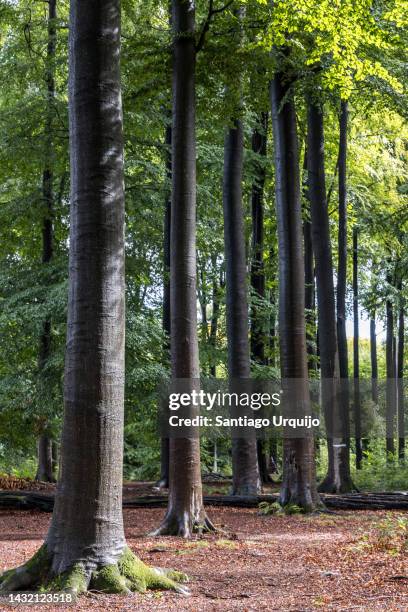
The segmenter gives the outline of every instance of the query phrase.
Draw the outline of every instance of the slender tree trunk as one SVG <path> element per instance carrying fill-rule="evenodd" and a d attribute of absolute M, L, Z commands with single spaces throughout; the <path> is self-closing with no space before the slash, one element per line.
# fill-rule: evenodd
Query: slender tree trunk
<path fill-rule="evenodd" d="M 236 120 L 233 127 L 226 131 L 224 145 L 224 173 L 223 188 L 224 234 L 226 270 L 226 303 L 228 354 L 228 371 L 231 384 L 240 379 L 250 379 L 250 361 L 248 335 L 248 313 L 245 242 L 243 221 L 242 192 L 243 126 L 240 120 Z M 232 460 L 233 474 L 232 495 L 254 495 L 259 492 L 260 487 L 257 458 L 257 445 L 255 436 L 251 438 L 232 438 Z"/>
<path fill-rule="evenodd" d="M 324 157 L 324 138 L 323 109 L 316 103 L 308 100 L 308 136 L 307 141 L 309 194 L 311 206 L 312 237 L 316 266 L 318 317 L 322 402 L 326 421 L 328 449 L 328 472 L 319 489 L 333 493 L 345 492 L 353 489 L 350 475 L 349 454 L 347 439 L 341 412 L 338 356 L 336 325 L 336 314 L 332 256 L 328 210 L 326 196 Z"/>
<path fill-rule="evenodd" d="M 270 354 L 269 365 L 276 366 L 276 309 L 276 290 L 273 285 L 270 290 L 270 302 L 272 309 L 270 320 L 269 348 Z M 273 267 L 274 265 L 275 256 L 274 249 L 271 248 L 269 253 L 270 261 L 270 280 L 274 282 L 276 277 L 276 272 Z"/>
<path fill-rule="evenodd" d="M 53 460 L 52 451 L 53 443 L 51 438 L 47 434 L 42 434 L 38 440 L 38 464 L 36 476 L 36 481 L 51 482 L 56 482 L 53 474 Z"/>
<path fill-rule="evenodd" d="M 309 374 L 313 374 L 316 370 L 315 331 L 316 326 L 315 315 L 315 276 L 312 237 L 312 226 L 310 216 L 310 200 L 307 176 L 303 183 L 303 194 L 306 206 L 303 217 L 304 264 L 305 274 L 305 300 L 306 322 L 306 329 L 308 364 Z M 303 169 L 307 172 L 307 145 L 305 149 Z"/>
<path fill-rule="evenodd" d="M 45 161 L 42 180 L 42 192 L 45 212 L 43 220 L 42 235 L 42 263 L 46 265 L 52 260 L 53 252 L 53 220 L 54 198 L 53 186 L 54 176 L 53 168 L 54 164 L 53 139 L 53 122 L 55 90 L 55 68 L 56 30 L 56 0 L 48 0 L 48 37 L 46 63 L 45 77 L 47 88 L 47 94 L 45 128 Z M 35 480 L 54 482 L 52 466 L 52 440 L 47 429 L 46 419 L 44 428 L 38 441 L 38 466 Z M 41 378 L 51 352 L 51 320 L 48 316 L 44 321 L 40 338 L 39 361 L 39 373 Z"/>
<path fill-rule="evenodd" d="M 255 171 L 255 178 L 252 185 L 251 203 L 252 205 L 252 251 L 251 274 L 251 285 L 253 292 L 259 300 L 265 298 L 264 244 L 264 210 L 263 195 L 265 179 L 265 168 L 263 163 L 256 162 Z M 265 364 L 265 332 L 263 323 L 255 302 L 251 304 L 251 354 L 253 359 L 260 364 Z M 267 149 L 267 125 L 268 117 L 267 113 L 263 113 L 259 121 L 259 125 L 254 131 L 252 137 L 252 152 L 265 158 Z"/>
<path fill-rule="evenodd" d="M 354 389 L 353 393 L 355 436 L 356 468 L 360 470 L 362 466 L 363 450 L 362 445 L 361 422 L 361 408 L 360 385 L 359 358 L 359 296 L 358 273 L 358 230 L 355 226 L 353 229 L 353 331 L 353 377 Z"/>
<path fill-rule="evenodd" d="M 394 342 L 394 316 L 392 300 L 389 297 L 386 301 L 386 391 L 386 447 L 387 457 L 390 461 L 395 452 L 395 445 L 394 438 L 395 428 L 394 423 L 396 403 L 396 391 L 395 386 L 396 376 Z M 387 275 L 387 280 L 390 286 L 392 283 L 391 275 Z"/>
<path fill-rule="evenodd" d="M 170 245 L 171 223 L 171 191 L 169 187 L 166 195 L 165 204 L 163 230 L 163 305 L 162 324 L 165 337 L 163 349 L 164 359 L 166 363 L 170 354 L 170 349 L 169 340 L 171 332 L 170 291 Z M 169 484 L 169 438 L 161 438 L 161 467 L 160 478 L 156 485 L 159 488 L 168 488 Z M 165 133 L 166 155 L 166 178 L 170 184 L 172 175 L 172 159 L 171 155 L 172 133 L 171 125 L 167 125 Z"/>
<path fill-rule="evenodd" d="M 372 311 L 370 319 L 370 350 L 371 372 L 371 395 L 372 401 L 376 404 L 378 404 L 378 371 L 377 348 L 376 321 L 376 315 L 375 311 Z"/>
<path fill-rule="evenodd" d="M 298 143 L 296 128 L 296 114 L 291 86 L 284 74 L 278 72 L 271 82 L 270 93 L 274 139 L 275 171 L 275 185 L 279 252 L 279 309 L 280 355 L 282 381 L 285 386 L 290 382 L 293 388 L 289 393 L 297 407 L 301 405 L 303 413 L 310 414 L 311 409 L 308 381 L 304 302 L 304 260 L 303 253 Z M 314 444 L 313 435 L 305 433 L 304 437 L 296 438 L 284 437 L 283 460 L 283 481 L 280 496 L 281 505 L 295 504 L 307 511 L 312 511 L 320 504 L 316 486 Z"/>
<path fill-rule="evenodd" d="M 256 301 L 260 299 L 265 299 L 264 239 L 264 206 L 263 199 L 264 195 L 265 171 L 264 163 L 256 161 L 255 166 L 255 178 L 252 185 L 251 203 L 252 207 L 252 251 L 251 274 L 251 285 L 253 293 L 256 297 L 251 303 L 251 341 L 250 345 L 252 359 L 261 365 L 265 365 L 266 361 L 265 354 L 265 334 L 264 323 L 259 313 Z M 267 139 L 268 113 L 262 113 L 259 122 L 252 135 L 252 151 L 265 159 L 267 151 Z M 269 483 L 270 479 L 267 468 L 265 440 L 257 439 L 257 451 L 259 475 L 262 483 Z"/>
<path fill-rule="evenodd" d="M 126 547 L 122 516 L 122 498 L 125 324 L 123 153 L 120 77 L 120 4 L 118 0 L 72 0 L 70 10 L 69 94 L 71 174 L 70 247 L 67 340 L 64 387 L 64 419 L 61 450 L 61 471 L 50 528 L 44 544 L 26 564 L 0 576 L 1 593 L 32 588 L 54 591 L 83 592 L 89 587 L 99 591 L 127 594 L 132 590 L 144 591 L 148 587 L 181 589 L 169 578 L 146 566 Z"/>
<path fill-rule="evenodd" d="M 346 310 L 347 268 L 348 251 L 347 246 L 347 227 L 348 223 L 347 206 L 347 141 L 348 119 L 348 101 L 342 100 L 340 104 L 339 137 L 338 172 L 339 211 L 338 230 L 338 259 L 337 282 L 337 336 L 340 380 L 340 407 L 344 426 L 345 442 L 348 448 L 347 453 L 349 463 L 350 445 L 350 395 L 348 349 L 346 327 L 346 321 L 347 317 Z"/>
<path fill-rule="evenodd" d="M 220 295 L 222 279 L 220 277 L 220 285 L 218 285 L 216 274 L 216 256 L 213 260 L 213 272 L 212 297 L 212 310 L 209 341 L 212 351 L 210 363 L 210 374 L 212 377 L 216 377 L 216 367 L 215 354 L 217 343 L 218 327 L 218 323 L 220 311 Z"/>
<path fill-rule="evenodd" d="M 400 280 L 399 287 L 400 299 L 398 334 L 397 369 L 398 391 L 397 399 L 398 413 L 398 457 L 401 462 L 405 460 L 405 416 L 404 393 L 404 349 L 405 329 L 404 320 L 405 316 L 404 307 L 404 299 L 402 295 L 402 284 Z"/>
<path fill-rule="evenodd" d="M 173 112 L 172 135 L 172 177 L 170 291 L 172 376 L 175 381 L 182 379 L 191 381 L 191 389 L 195 388 L 200 378 L 197 328 L 196 291 L 196 159 L 195 114 L 195 66 L 196 60 L 195 39 L 195 7 L 192 1 L 172 0 L 173 52 Z M 200 444 L 198 432 L 192 432 L 192 437 L 170 439 L 169 500 L 167 512 L 162 524 L 155 533 L 190 537 L 194 531 L 213 528 L 204 512 L 200 465 Z"/>

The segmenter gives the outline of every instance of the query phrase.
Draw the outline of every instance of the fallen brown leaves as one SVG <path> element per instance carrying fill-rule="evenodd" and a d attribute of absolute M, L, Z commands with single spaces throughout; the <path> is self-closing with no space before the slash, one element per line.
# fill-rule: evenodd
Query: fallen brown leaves
<path fill-rule="evenodd" d="M 125 509 L 126 536 L 131 547 L 144 561 L 157 566 L 173 567 L 190 574 L 192 596 L 188 599 L 167 592 L 151 593 L 126 598 L 93 594 L 81 597 L 74 610 L 136 610 L 140 611 L 165 610 L 188 610 L 192 612 L 227 610 L 247 611 L 260 610 L 286 612 L 317 610 L 403 611 L 408 610 L 408 581 L 404 578 L 407 574 L 408 556 L 403 550 L 395 552 L 394 548 L 379 548 L 374 544 L 383 521 L 398 521 L 402 513 L 388 512 L 343 512 L 313 516 L 260 516 L 254 509 L 214 508 L 210 510 L 211 517 L 222 531 L 209 537 L 187 541 L 177 538 L 152 538 L 144 535 L 160 522 L 164 509 Z M 50 515 L 27 511 L 0 511 L 0 570 L 25 561 L 37 549 L 46 533 Z M 51 606 L 41 606 L 30 610 L 57 610 Z"/>

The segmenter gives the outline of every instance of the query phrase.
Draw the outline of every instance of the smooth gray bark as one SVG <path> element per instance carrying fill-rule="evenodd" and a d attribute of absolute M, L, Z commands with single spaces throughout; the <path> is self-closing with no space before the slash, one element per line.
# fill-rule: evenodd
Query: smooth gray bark
<path fill-rule="evenodd" d="M 46 543 L 52 558 L 52 572 L 61 573 L 78 563 L 88 572 L 97 567 L 116 562 L 124 551 L 125 543 L 122 519 L 122 468 L 123 446 L 125 288 L 124 283 L 124 207 L 122 117 L 120 82 L 120 4 L 118 0 L 74 0 L 71 4 L 70 17 L 69 86 L 71 186 L 69 285 L 67 339 L 64 390 L 64 418 L 61 451 L 61 471 L 52 520 Z"/>
<path fill-rule="evenodd" d="M 293 401 L 306 413 L 311 413 L 308 379 L 304 300 L 304 262 L 302 232 L 298 143 L 296 125 L 296 113 L 291 85 L 285 74 L 277 73 L 272 80 L 270 87 L 270 95 L 274 140 L 275 178 L 276 184 L 275 189 L 279 251 L 279 316 L 281 376 L 283 380 L 296 379 L 296 392 Z M 295 439 L 286 437 L 284 441 L 283 480 L 279 499 L 283 505 L 295 504 L 307 511 L 312 511 L 319 505 L 319 498 L 316 487 L 314 444 L 313 435 Z"/>

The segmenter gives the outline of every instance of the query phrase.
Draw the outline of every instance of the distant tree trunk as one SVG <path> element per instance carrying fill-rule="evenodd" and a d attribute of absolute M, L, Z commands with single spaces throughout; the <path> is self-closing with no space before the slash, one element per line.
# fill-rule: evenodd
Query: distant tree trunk
<path fill-rule="evenodd" d="M 375 310 L 373 310 L 370 317 L 370 350 L 371 372 L 371 395 L 372 401 L 376 404 L 378 404 L 378 371 L 377 348 L 376 325 L 376 315 Z"/>
<path fill-rule="evenodd" d="M 68 315 L 64 387 L 64 419 L 61 450 L 61 471 L 50 528 L 44 544 L 26 564 L 0 576 L 0 592 L 4 593 L 34 588 L 52 591 L 82 592 L 89 589 L 120 594 L 129 594 L 131 590 L 145 591 L 147 587 L 179 589 L 173 581 L 143 564 L 126 546 L 123 527 L 122 506 L 125 323 L 124 226 L 125 221 L 121 92 L 120 87 L 120 3 L 116 0 L 72 0 L 70 8 L 69 87 L 71 176 L 70 239 Z"/>
<path fill-rule="evenodd" d="M 211 317 L 209 341 L 212 352 L 210 363 L 210 374 L 212 377 L 216 377 L 216 371 L 215 352 L 217 344 L 218 324 L 220 309 L 220 295 L 222 279 L 220 277 L 220 284 L 219 286 L 215 275 L 216 271 L 216 257 L 213 260 L 213 275 L 214 273 L 212 284 L 212 313 Z"/>
<path fill-rule="evenodd" d="M 304 413 L 310 414 L 311 408 L 308 381 L 304 302 L 304 261 L 303 252 L 298 144 L 296 128 L 296 114 L 291 84 L 283 73 L 276 73 L 271 83 L 270 93 L 274 139 L 275 171 L 275 190 L 278 232 L 279 254 L 279 316 L 281 376 L 285 387 L 290 379 L 294 389 L 289 392 L 297 407 L 301 406 Z M 301 438 L 284 438 L 283 447 L 283 480 L 280 496 L 281 505 L 295 504 L 307 511 L 314 511 L 320 502 L 316 487 L 315 461 L 313 435 L 306 435 Z"/>
<path fill-rule="evenodd" d="M 394 337 L 394 317 L 392 300 L 389 297 L 386 301 L 386 391 L 386 447 L 387 459 L 391 460 L 395 452 L 394 434 L 395 430 L 394 423 L 396 403 L 396 373 Z M 392 285 L 392 279 L 389 273 L 387 279 L 389 285 Z"/>
<path fill-rule="evenodd" d="M 54 163 L 53 140 L 53 122 L 55 90 L 55 70 L 56 26 L 56 0 L 48 0 L 48 37 L 46 63 L 45 77 L 47 88 L 47 95 L 45 125 L 45 162 L 42 180 L 42 192 L 45 212 L 43 220 L 42 237 L 42 263 L 46 265 L 52 260 L 53 252 L 53 221 L 54 199 L 53 184 L 54 176 L 53 167 Z M 38 441 L 38 466 L 35 480 L 50 482 L 54 481 L 52 466 L 52 439 L 48 434 L 46 420 L 45 425 Z M 40 378 L 50 356 L 51 348 L 51 320 L 49 316 L 44 320 L 40 338 L 39 361 Z"/>
<path fill-rule="evenodd" d="M 171 238 L 170 292 L 171 332 L 171 356 L 173 380 L 184 379 L 191 380 L 192 390 L 200 378 L 197 329 L 196 288 L 196 151 L 195 120 L 195 14 L 194 3 L 181 0 L 172 0 L 173 51 L 173 95 Z M 178 535 L 189 538 L 195 530 L 209 529 L 213 527 L 204 513 L 200 464 L 200 444 L 198 432 L 193 432 L 190 438 L 170 439 L 169 501 L 166 515 L 155 535 Z"/>
<path fill-rule="evenodd" d="M 308 352 L 308 369 L 310 374 L 316 371 L 315 331 L 315 276 L 312 237 L 312 226 L 310 216 L 310 200 L 307 176 L 305 177 L 303 185 L 303 193 L 305 201 L 309 205 L 305 212 L 303 222 L 304 258 L 305 280 L 305 300 L 306 322 L 307 354 Z M 305 149 L 303 169 L 307 173 L 307 145 Z"/>
<path fill-rule="evenodd" d="M 226 130 L 224 145 L 224 171 L 223 188 L 224 234 L 226 270 L 226 307 L 228 350 L 228 372 L 230 380 L 250 379 L 250 361 L 248 335 L 248 313 L 245 242 L 243 219 L 242 194 L 243 127 L 240 120 L 236 120 L 233 127 Z M 251 438 L 232 438 L 232 464 L 233 472 L 232 495 L 256 495 L 260 489 L 257 456 L 256 437 Z"/>
<path fill-rule="evenodd" d="M 308 179 L 311 210 L 313 251 L 315 256 L 316 270 L 321 383 L 321 394 L 327 429 L 328 455 L 328 472 L 319 490 L 332 493 L 348 492 L 354 488 L 350 476 L 349 453 L 340 400 L 340 394 L 335 299 L 331 242 L 330 236 L 329 217 L 326 195 L 324 158 L 324 135 L 323 110 L 317 103 L 308 100 L 308 135 L 307 140 L 308 162 Z"/>
<path fill-rule="evenodd" d="M 400 296 L 399 321 L 398 330 L 397 376 L 398 382 L 398 453 L 398 457 L 400 461 L 404 461 L 405 455 L 405 416 L 404 393 L 404 354 L 405 324 L 404 300 L 402 296 L 402 282 L 399 286 Z"/>
<path fill-rule="evenodd" d="M 251 204 L 252 202 L 252 251 L 251 274 L 251 286 L 254 293 L 259 299 L 265 299 L 264 243 L 264 211 L 263 194 L 265 179 L 265 169 L 262 163 L 257 162 L 255 168 L 255 178 L 252 185 Z M 259 312 L 255 303 L 251 304 L 251 354 L 253 359 L 260 364 L 265 364 L 265 333 Z M 267 149 L 267 125 L 268 117 L 267 113 L 262 113 L 258 126 L 254 131 L 252 137 L 252 151 L 257 154 L 265 158 Z"/>
<path fill-rule="evenodd" d="M 163 351 L 165 363 L 167 362 L 170 354 L 170 349 L 169 340 L 171 332 L 170 291 L 170 246 L 171 224 L 171 189 L 169 188 L 166 195 L 165 204 L 163 230 L 163 304 L 162 325 L 165 336 Z M 160 478 L 156 485 L 159 488 L 168 488 L 169 484 L 169 438 L 161 438 L 161 467 Z M 166 155 L 166 177 L 169 183 L 171 183 L 172 175 L 172 158 L 171 154 L 172 134 L 172 130 L 171 125 L 167 125 L 165 133 Z"/>
<path fill-rule="evenodd" d="M 36 475 L 36 480 L 44 482 L 54 482 L 55 480 L 53 472 L 53 461 L 52 450 L 53 444 L 52 439 L 48 436 L 43 434 L 39 437 L 38 444 L 38 465 Z"/>
<path fill-rule="evenodd" d="M 276 291 L 275 287 L 271 287 L 270 292 L 270 302 L 272 310 L 270 318 L 269 353 L 270 351 L 269 365 L 276 366 L 276 311 Z M 270 266 L 272 267 L 275 257 L 274 250 L 270 248 Z M 276 276 L 276 272 L 273 268 L 270 274 L 270 280 L 274 281 Z"/>
<path fill-rule="evenodd" d="M 362 445 L 361 422 L 361 408 L 360 385 L 359 358 L 359 297 L 358 274 L 358 230 L 355 226 L 353 229 L 353 331 L 353 379 L 354 387 L 353 398 L 354 410 L 355 432 L 356 462 L 356 469 L 361 469 L 362 465 L 363 451 Z"/>
<path fill-rule="evenodd" d="M 252 207 L 252 251 L 251 274 L 251 285 L 253 293 L 258 299 L 265 299 L 264 239 L 264 209 L 263 196 L 265 177 L 265 168 L 263 163 L 255 162 L 255 178 L 252 185 L 251 203 Z M 262 365 L 266 365 L 265 350 L 265 336 L 264 323 L 258 311 L 255 301 L 251 305 L 251 355 L 253 360 Z M 265 159 L 267 151 L 267 139 L 268 113 L 262 113 L 259 122 L 252 135 L 252 151 Z M 265 440 L 257 439 L 258 468 L 262 484 L 271 482 L 268 472 L 265 444 Z"/>
<path fill-rule="evenodd" d="M 339 136 L 338 173 L 338 196 L 339 208 L 338 231 L 338 259 L 337 282 L 337 336 L 340 382 L 340 407 L 344 426 L 345 442 L 348 448 L 347 453 L 349 462 L 350 444 L 350 395 L 348 349 L 346 327 L 346 318 L 347 260 L 348 259 L 347 238 L 347 140 L 348 118 L 348 103 L 345 99 L 340 102 Z"/>

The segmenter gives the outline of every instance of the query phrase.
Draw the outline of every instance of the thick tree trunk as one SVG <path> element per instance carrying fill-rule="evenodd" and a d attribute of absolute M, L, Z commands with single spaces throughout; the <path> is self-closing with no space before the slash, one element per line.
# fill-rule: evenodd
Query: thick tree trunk
<path fill-rule="evenodd" d="M 166 363 L 170 355 L 170 348 L 169 341 L 171 332 L 170 293 L 170 246 L 171 224 L 171 191 L 169 187 L 166 197 L 165 202 L 163 229 L 163 298 L 162 325 L 165 336 L 163 350 L 164 360 Z M 168 488 L 169 484 L 169 438 L 161 438 L 161 467 L 160 478 L 156 486 L 159 488 Z M 172 176 L 172 159 L 171 155 L 172 133 L 171 125 L 167 125 L 165 134 L 166 154 L 166 177 L 170 184 Z"/>
<path fill-rule="evenodd" d="M 172 0 L 173 52 L 173 108 L 172 131 L 172 177 L 170 291 L 172 380 L 191 380 L 191 389 L 195 388 L 200 377 L 197 328 L 196 293 L 196 149 L 195 122 L 195 10 L 194 3 L 181 0 Z M 198 432 L 192 432 L 192 438 L 170 439 L 169 501 L 167 512 L 162 524 L 155 533 L 190 537 L 194 531 L 213 528 L 204 512 L 200 465 L 200 444 Z"/>
<path fill-rule="evenodd" d="M 386 387 L 386 449 L 387 457 L 390 461 L 395 452 L 395 443 L 394 439 L 395 429 L 394 418 L 395 420 L 396 398 L 396 370 L 394 344 L 394 314 L 392 301 L 388 298 L 386 301 Z M 387 275 L 387 280 L 390 286 L 392 283 L 391 275 Z"/>
<path fill-rule="evenodd" d="M 228 350 L 228 373 L 231 384 L 240 379 L 250 379 L 250 361 L 248 335 L 248 313 L 245 242 L 243 219 L 242 194 L 243 127 L 240 120 L 236 120 L 233 127 L 226 131 L 224 145 L 223 207 L 224 213 L 224 235 L 226 270 L 226 307 Z M 233 475 L 232 494 L 237 495 L 253 495 L 258 493 L 260 487 L 257 458 L 257 445 L 255 436 L 246 438 L 232 438 L 232 461 Z"/>
<path fill-rule="evenodd" d="M 319 490 L 333 493 L 346 492 L 353 489 L 350 475 L 349 452 L 340 401 L 340 394 L 335 299 L 331 242 L 325 182 L 323 109 L 317 103 L 308 100 L 308 135 L 307 139 L 309 196 L 311 205 L 312 239 L 316 265 L 318 317 L 322 403 L 326 422 L 328 450 L 328 472 Z"/>
<path fill-rule="evenodd" d="M 402 295 L 402 282 L 399 286 L 400 296 L 399 321 L 398 330 L 397 372 L 398 387 L 397 391 L 398 429 L 398 457 L 400 461 L 404 461 L 405 455 L 405 414 L 404 391 L 404 354 L 405 324 L 404 299 Z"/>
<path fill-rule="evenodd" d="M 48 0 L 48 38 L 45 77 L 47 88 L 47 94 L 45 128 L 45 146 L 44 157 L 45 161 L 42 179 L 42 191 L 44 206 L 44 214 L 42 232 L 42 263 L 46 265 L 52 260 L 53 252 L 53 220 L 54 198 L 53 186 L 54 174 L 53 168 L 54 164 L 53 139 L 53 121 L 55 90 L 55 71 L 56 27 L 56 0 Z M 37 444 L 38 452 L 38 465 L 36 480 L 53 482 L 52 465 L 49 459 L 52 446 L 52 440 L 47 432 L 47 426 L 46 422 Z M 51 348 L 51 321 L 48 316 L 44 321 L 40 338 L 39 361 L 39 374 L 41 379 L 44 368 L 50 356 Z"/>
<path fill-rule="evenodd" d="M 291 86 L 284 74 L 278 72 L 271 82 L 270 93 L 274 139 L 276 208 L 277 214 L 279 253 L 279 316 L 281 373 L 284 386 L 291 383 L 295 389 L 288 392 L 293 398 L 296 407 L 301 406 L 304 413 L 311 413 L 308 379 L 304 302 L 304 266 L 300 193 L 299 158 L 296 125 L 296 114 Z M 320 502 L 316 487 L 314 444 L 313 435 L 305 434 L 303 438 L 284 438 L 283 480 L 280 496 L 281 505 L 295 504 L 307 511 L 314 511 Z"/>
<path fill-rule="evenodd" d="M 64 389 L 65 408 L 61 450 L 62 466 L 50 528 L 45 543 L 30 561 L 16 570 L 11 570 L 0 576 L 0 591 L 5 592 L 32 588 L 81 592 L 90 587 L 95 590 L 127 594 L 132 590 L 144 591 L 147 587 L 180 589 L 169 577 L 147 567 L 126 547 L 122 516 L 122 484 L 124 385 L 125 284 L 124 279 L 124 208 L 122 118 L 120 79 L 120 6 L 119 0 L 72 0 L 70 10 L 69 99 L 70 121 L 71 179 L 70 240 L 68 318 Z"/>
<path fill-rule="evenodd" d="M 356 468 L 361 470 L 362 464 L 363 452 L 361 426 L 361 410 L 359 352 L 359 296 L 358 273 L 358 230 L 355 226 L 353 229 L 353 399 L 354 411 L 355 443 Z"/>

